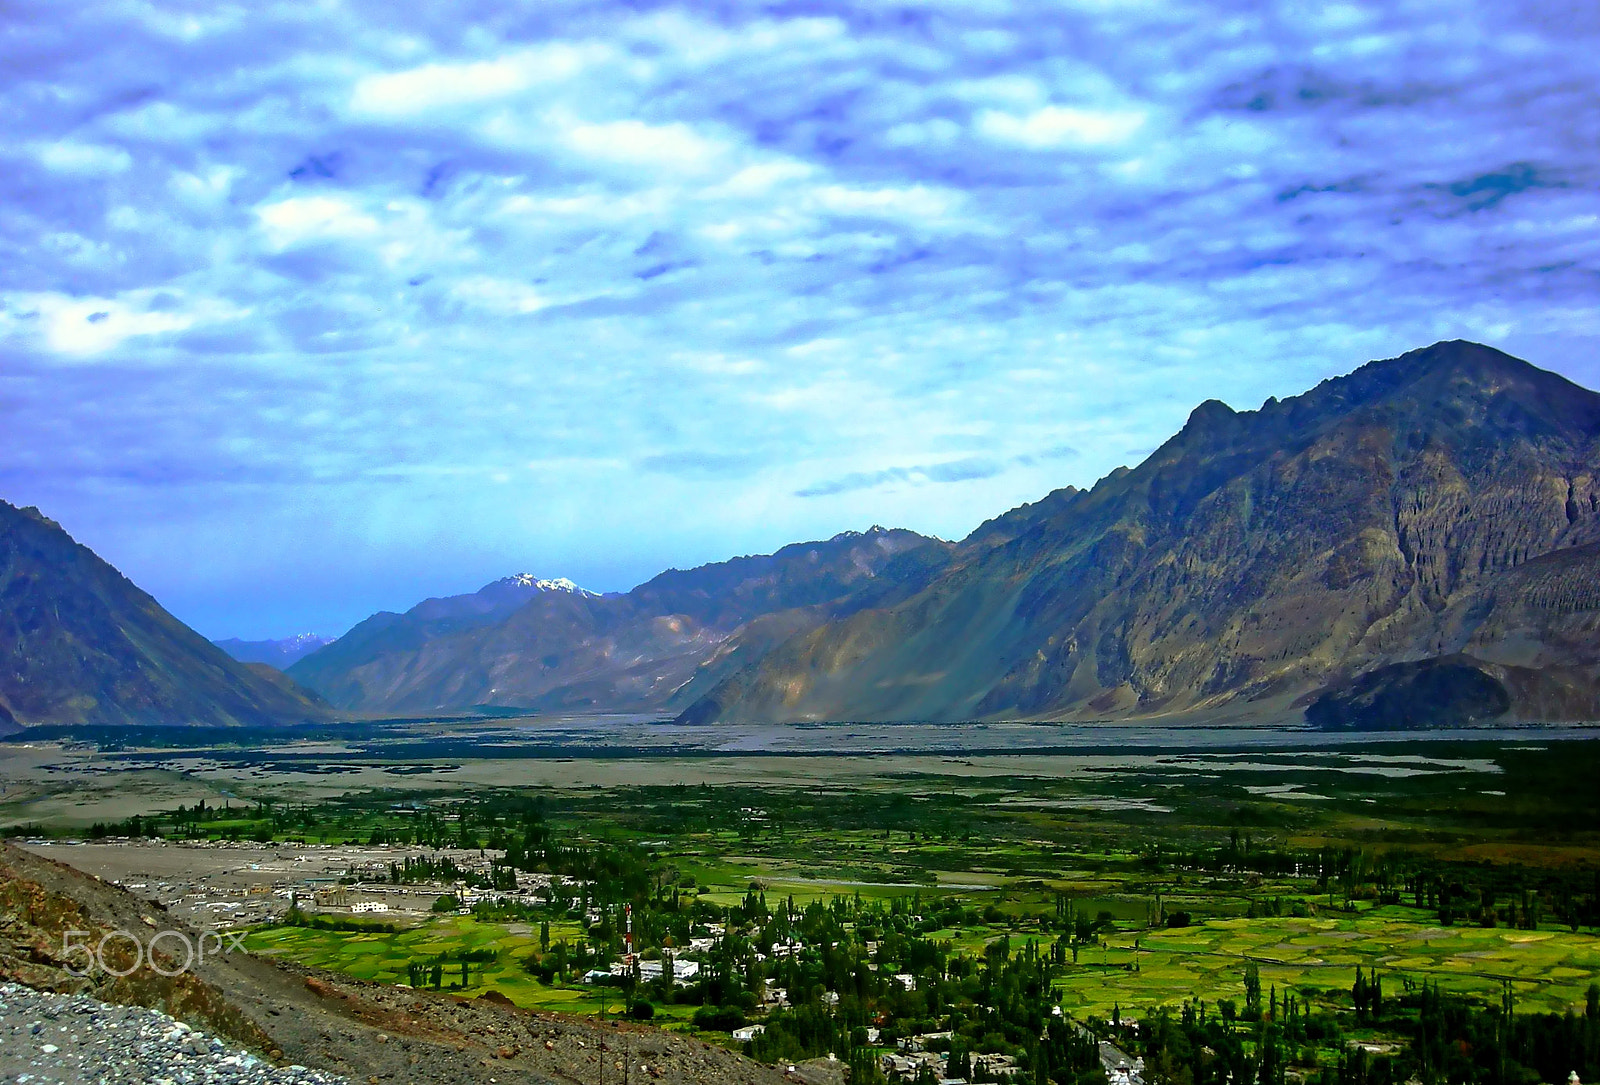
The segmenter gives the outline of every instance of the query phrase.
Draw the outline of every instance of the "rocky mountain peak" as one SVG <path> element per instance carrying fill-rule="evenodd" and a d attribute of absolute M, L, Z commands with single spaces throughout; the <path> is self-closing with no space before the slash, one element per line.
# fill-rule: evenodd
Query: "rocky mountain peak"
<path fill-rule="evenodd" d="M 584 589 L 568 578 L 541 578 L 531 573 L 518 573 L 495 581 L 489 587 L 501 586 L 513 588 L 523 588 L 538 592 L 560 592 L 597 598 L 598 594 Z"/>

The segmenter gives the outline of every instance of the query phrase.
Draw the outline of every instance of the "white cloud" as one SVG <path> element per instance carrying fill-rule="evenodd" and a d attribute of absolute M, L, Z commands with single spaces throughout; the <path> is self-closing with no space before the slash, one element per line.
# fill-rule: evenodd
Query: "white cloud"
<path fill-rule="evenodd" d="M 122 173 L 132 165 L 132 156 L 122 148 L 65 141 L 41 145 L 37 149 L 38 160 L 47 168 L 55 172 L 90 176 Z"/>
<path fill-rule="evenodd" d="M 790 50 L 804 52 L 820 46 L 830 46 L 848 37 L 848 25 L 838 17 L 801 17 L 780 20 L 757 19 L 736 28 L 715 21 L 696 18 L 671 9 L 646 14 L 629 23 L 628 37 L 648 42 L 677 62 L 703 65 L 725 60 Z"/>
<path fill-rule="evenodd" d="M 805 179 L 818 172 L 818 168 L 808 163 L 791 159 L 783 159 L 762 162 L 742 168 L 721 185 L 709 190 L 709 195 L 743 197 L 760 195 L 786 182 Z"/>
<path fill-rule="evenodd" d="M 4 325 L 12 335 L 38 334 L 47 349 L 59 355 L 85 357 L 104 353 L 133 338 L 187 330 L 202 322 L 236 319 L 247 314 L 216 301 L 201 301 L 178 307 L 169 296 L 146 290 L 130 292 L 121 297 L 74 297 L 52 292 L 10 295 L 0 310 Z"/>
<path fill-rule="evenodd" d="M 338 196 L 319 195 L 289 198 L 259 207 L 255 214 L 273 246 L 282 248 L 307 239 L 325 237 L 347 239 L 369 237 L 377 234 L 380 228 L 377 220 L 357 207 L 351 200 Z"/>
<path fill-rule="evenodd" d="M 841 185 L 824 185 L 816 188 L 812 195 L 814 202 L 824 210 L 840 214 L 888 216 L 920 221 L 943 219 L 958 206 L 962 198 L 961 193 L 920 185 L 898 187 L 864 188 Z"/>
<path fill-rule="evenodd" d="M 726 143 L 698 133 L 693 126 L 683 123 L 655 125 L 632 119 L 611 122 L 574 124 L 565 131 L 565 142 L 579 152 L 592 158 L 633 165 L 654 165 L 687 172 L 711 169 L 726 151 Z"/>
<path fill-rule="evenodd" d="M 598 44 L 557 42 L 491 59 L 457 63 L 431 63 L 403 71 L 369 75 L 355 83 L 350 104 L 356 112 L 379 115 L 400 116 L 508 97 L 538 85 L 568 80 L 607 58 L 611 52 Z"/>
<path fill-rule="evenodd" d="M 948 92 L 963 100 L 1020 109 L 1035 108 L 1045 103 L 1048 96 L 1045 88 L 1038 78 L 1020 73 L 1011 73 L 975 79 L 957 79 L 949 85 Z"/>
<path fill-rule="evenodd" d="M 580 192 L 567 195 L 519 195 L 507 197 L 498 209 L 506 215 L 528 219 L 537 227 L 569 227 L 579 223 L 597 221 L 613 223 L 667 213 L 673 202 L 670 192 L 660 188 L 651 188 L 619 195 L 602 190 Z"/>
<path fill-rule="evenodd" d="M 551 301 L 525 283 L 485 276 L 475 276 L 458 283 L 451 289 L 454 296 L 488 311 L 501 314 L 530 314 L 551 305 Z"/>
<path fill-rule="evenodd" d="M 1076 107 L 1050 105 L 1022 115 L 996 110 L 983 110 L 976 118 L 976 129 L 991 140 L 1024 146 L 1033 149 L 1047 149 L 1065 147 L 1093 147 L 1119 144 L 1127 140 L 1144 125 L 1148 114 L 1142 111 L 1081 109 Z"/>

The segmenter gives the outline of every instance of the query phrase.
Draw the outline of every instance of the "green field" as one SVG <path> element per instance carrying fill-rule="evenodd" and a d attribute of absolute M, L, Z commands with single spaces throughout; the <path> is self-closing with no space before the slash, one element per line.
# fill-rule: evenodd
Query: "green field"
<path fill-rule="evenodd" d="M 1263 982 L 1304 995 L 1348 992 L 1357 966 L 1380 970 L 1398 983 L 1427 980 L 1449 990 L 1496 998 L 1503 979 L 1511 979 L 1521 1009 L 1561 1012 L 1583 1007 L 1586 987 L 1600 977 L 1600 940 L 1592 935 L 1549 930 L 1532 931 L 1462 927 L 1447 928 L 1388 913 L 1407 910 L 1385 909 L 1350 919 L 1222 919 L 1179 930 L 1156 930 L 1137 937 L 1139 971 L 1108 970 L 1080 982 L 1069 972 L 1065 984 L 1072 1009 L 1104 1014 L 1113 1004 L 1141 1007 L 1173 1001 L 1174 991 L 1190 992 L 1204 998 L 1239 997 L 1244 960 L 1257 961 Z M 1135 958 L 1134 934 L 1111 937 L 1104 959 L 1114 965 L 1126 965 Z"/>
<path fill-rule="evenodd" d="M 520 1006 L 583 1015 L 599 1015 L 604 995 L 606 1012 L 617 1013 L 626 1003 L 619 991 L 576 984 L 544 985 L 523 968 L 523 959 L 538 946 L 537 932 L 522 924 L 479 922 L 470 917 L 448 916 L 431 919 L 416 928 L 390 933 L 357 933 L 294 927 L 270 927 L 252 931 L 245 942 L 250 951 L 264 956 L 285 958 L 307 965 L 337 971 L 359 979 L 400 984 L 408 984 L 407 962 L 442 955 L 450 959 L 463 952 L 491 949 L 498 955 L 492 963 L 470 963 L 467 988 L 459 988 L 459 965 L 444 963 L 444 990 L 473 995 L 493 990 L 503 994 Z M 668 1025 L 691 1016 L 694 1006 L 660 1006 L 657 1024 Z M 551 938 L 575 941 L 580 936 L 576 923 L 551 923 Z"/>
<path fill-rule="evenodd" d="M 1133 1014 L 1194 997 L 1209 1001 L 1241 998 L 1244 961 L 1256 961 L 1263 982 L 1304 997 L 1338 999 L 1351 988 L 1356 968 L 1381 971 L 1395 985 L 1426 980 L 1450 991 L 1497 999 L 1504 980 L 1511 980 L 1520 1009 L 1560 1013 L 1582 1007 L 1588 985 L 1600 979 L 1600 937 L 1550 928 L 1536 931 L 1438 925 L 1414 908 L 1385 907 L 1344 917 L 1215 919 L 1179 929 L 1121 930 L 1080 951 L 1078 966 L 1064 968 L 1055 982 L 1063 1009 L 1078 1016 L 1108 1016 L 1114 1006 Z M 435 917 L 417 928 L 393 934 L 364 934 L 279 926 L 251 932 L 250 950 L 381 982 L 406 983 L 406 961 L 488 948 L 499 954 L 493 963 L 470 966 L 468 993 L 496 990 L 521 1006 L 582 1014 L 599 1014 L 601 990 L 577 984 L 544 985 L 520 964 L 537 946 L 537 937 L 523 924 L 481 922 L 468 916 Z M 981 955 L 984 945 L 1009 933 L 1014 945 L 1036 934 L 1017 924 L 938 929 L 930 937 L 951 942 L 958 951 Z M 694 1007 L 662 1005 L 657 1010 L 669 1019 L 687 1020 Z M 551 938 L 579 939 L 577 924 L 552 924 Z M 453 965 L 445 965 L 446 990 L 459 979 Z M 607 1009 L 616 1013 L 623 996 L 612 990 Z"/>

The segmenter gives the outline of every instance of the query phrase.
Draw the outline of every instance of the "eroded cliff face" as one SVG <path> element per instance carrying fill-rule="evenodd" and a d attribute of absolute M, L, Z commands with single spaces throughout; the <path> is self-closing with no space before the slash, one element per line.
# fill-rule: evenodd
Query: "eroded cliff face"
<path fill-rule="evenodd" d="M 1600 650 L 1595 575 L 1600 553 L 1599 396 L 1487 347 L 1447 342 L 1327 382 L 1301 396 L 1241 414 L 1213 401 L 1198 407 L 1183 430 L 1136 469 L 1111 474 L 1091 491 L 1062 493 L 985 526 L 963 543 L 947 572 L 901 605 L 859 613 L 796 638 L 708 694 L 687 713 L 694 719 L 954 719 L 1000 717 L 1098 718 L 1255 705 L 1282 715 L 1364 671 L 1409 660 L 1465 654 L 1491 668 L 1508 691 L 1513 715 L 1563 719 L 1588 712 Z"/>

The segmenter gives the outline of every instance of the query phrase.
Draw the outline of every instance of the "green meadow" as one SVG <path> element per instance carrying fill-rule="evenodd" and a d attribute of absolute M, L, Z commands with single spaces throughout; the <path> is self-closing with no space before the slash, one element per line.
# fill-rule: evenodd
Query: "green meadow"
<path fill-rule="evenodd" d="M 538 948 L 537 930 L 530 931 L 528 925 L 478 921 L 468 916 L 442 916 L 394 933 L 331 931 L 285 926 L 261 928 L 249 933 L 245 942 L 250 952 L 344 973 L 358 979 L 398 984 L 409 984 L 407 964 L 442 957 L 443 991 L 472 996 L 498 991 L 520 1006 L 581 1015 L 599 1015 L 604 1010 L 615 1014 L 626 1006 L 621 991 L 578 984 L 543 984 L 523 967 L 523 960 Z M 460 986 L 460 955 L 490 949 L 497 955 L 492 962 L 469 962 L 467 986 Z M 669 1025 L 675 1020 L 688 1020 L 694 1006 L 660 1006 L 657 1024 Z M 551 938 L 575 941 L 581 936 L 576 923 L 551 923 Z"/>
<path fill-rule="evenodd" d="M 1080 951 L 1078 962 L 1061 970 L 1055 982 L 1063 1009 L 1081 1017 L 1140 1012 L 1193 997 L 1210 1002 L 1242 998 L 1245 961 L 1256 961 L 1263 984 L 1313 1000 L 1342 998 L 1351 988 L 1356 968 L 1380 972 L 1394 991 L 1426 981 L 1449 991 L 1495 999 L 1508 979 L 1520 1010 L 1561 1013 L 1582 1005 L 1588 985 L 1600 979 L 1600 937 L 1558 929 L 1525 930 L 1439 925 L 1414 908 L 1385 907 L 1329 918 L 1219 918 L 1176 929 L 1119 929 Z M 246 944 L 255 952 L 381 982 L 408 983 L 407 963 L 443 956 L 445 990 L 459 990 L 459 954 L 488 948 L 497 954 L 494 962 L 469 964 L 468 995 L 495 990 L 521 1006 L 581 1014 L 600 1014 L 600 994 L 608 994 L 607 1012 L 617 1012 L 624 1002 L 620 993 L 578 984 L 543 984 L 521 962 L 537 949 L 538 937 L 527 925 L 447 915 L 395 933 L 354 933 L 281 926 L 251 931 Z M 1002 936 L 1016 946 L 1039 934 L 1034 924 L 1004 923 L 938 929 L 929 935 L 973 956 Z M 694 1007 L 661 1004 L 656 1010 L 667 1020 L 687 1020 Z M 581 937 L 576 923 L 552 924 L 551 938 L 575 941 Z"/>

